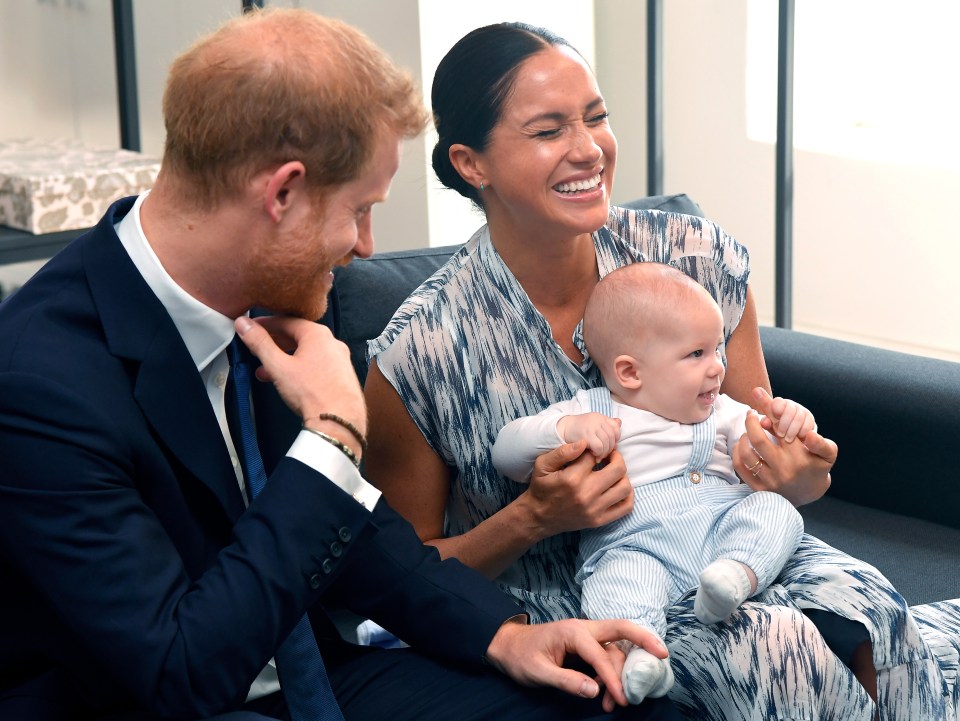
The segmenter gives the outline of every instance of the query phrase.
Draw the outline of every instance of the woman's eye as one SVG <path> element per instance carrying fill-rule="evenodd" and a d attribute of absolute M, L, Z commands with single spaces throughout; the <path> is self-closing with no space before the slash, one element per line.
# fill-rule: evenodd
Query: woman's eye
<path fill-rule="evenodd" d="M 553 137 L 560 133 L 560 128 L 552 128 L 554 129 L 541 130 L 536 132 L 536 137 L 544 138 Z"/>
<path fill-rule="evenodd" d="M 599 124 L 605 121 L 609 118 L 609 112 L 604 112 L 592 117 L 588 121 L 588 123 L 593 124 Z"/>

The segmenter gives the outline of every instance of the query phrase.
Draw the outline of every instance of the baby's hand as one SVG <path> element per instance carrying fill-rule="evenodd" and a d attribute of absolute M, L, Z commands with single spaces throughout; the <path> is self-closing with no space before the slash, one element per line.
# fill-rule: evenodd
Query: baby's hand
<path fill-rule="evenodd" d="M 796 437 L 802 441 L 809 432 L 815 429 L 816 425 L 813 415 L 803 406 L 791 400 L 779 397 L 772 400 L 771 416 L 762 420 L 761 425 L 768 431 L 787 442 L 792 442 Z"/>
<path fill-rule="evenodd" d="M 598 460 L 606 458 L 616 446 L 619 439 L 621 423 L 620 419 L 611 418 L 599 413 L 592 412 L 576 415 L 563 416 L 557 423 L 557 432 L 566 443 L 571 443 L 582 439 L 587 441 L 587 448 L 594 456 Z"/>

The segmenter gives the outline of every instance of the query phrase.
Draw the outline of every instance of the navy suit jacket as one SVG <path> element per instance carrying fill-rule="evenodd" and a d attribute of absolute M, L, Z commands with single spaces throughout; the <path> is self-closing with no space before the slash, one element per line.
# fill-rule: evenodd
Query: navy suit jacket
<path fill-rule="evenodd" d="M 161 716 L 197 718 L 238 708 L 253 680 L 300 617 L 309 610 L 322 649 L 340 642 L 325 610 L 340 605 L 374 619 L 412 645 L 454 660 L 478 663 L 502 620 L 518 612 L 517 606 L 477 574 L 421 545 L 410 527 L 381 500 L 371 514 L 327 478 L 284 454 L 298 425 L 275 414 L 281 407 L 269 386 L 258 387 L 258 426 L 263 430 L 270 479 L 264 491 L 246 509 L 204 386 L 172 321 L 122 248 L 113 226 L 133 205 L 131 197 L 114 204 L 95 229 L 73 242 L 0 307 L 0 718 L 15 702 L 33 718 L 95 717 L 117 709 L 142 709 Z"/>

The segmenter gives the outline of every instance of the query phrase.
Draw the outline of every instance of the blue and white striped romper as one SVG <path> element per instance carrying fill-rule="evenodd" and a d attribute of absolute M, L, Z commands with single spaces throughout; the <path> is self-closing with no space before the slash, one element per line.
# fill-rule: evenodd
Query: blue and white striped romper
<path fill-rule="evenodd" d="M 665 428 L 669 437 L 663 441 L 676 448 L 682 435 L 682 445 L 689 448 L 689 459 L 681 472 L 656 480 L 634 485 L 635 500 L 630 514 L 605 526 L 581 531 L 581 566 L 576 578 L 582 584 L 582 611 L 587 618 L 628 618 L 664 637 L 666 632 L 666 610 L 697 585 L 699 573 L 711 562 L 720 558 L 734 559 L 750 567 L 756 575 L 758 592 L 766 588 L 780 572 L 787 559 L 799 547 L 804 523 L 794 507 L 783 497 L 771 492 L 754 492 L 734 475 L 731 464 L 726 476 L 718 474 L 711 463 L 719 441 L 723 452 L 744 433 L 742 419 L 749 408 L 721 394 L 709 418 L 693 425 L 675 423 L 616 404 L 607 388 L 599 387 L 577 393 L 585 412 L 596 412 L 623 420 L 620 446 L 631 481 L 635 478 L 632 469 L 641 465 L 664 468 L 657 460 L 657 440 Z M 654 435 L 644 432 L 652 420 Z M 737 438 L 725 437 L 732 431 Z"/>

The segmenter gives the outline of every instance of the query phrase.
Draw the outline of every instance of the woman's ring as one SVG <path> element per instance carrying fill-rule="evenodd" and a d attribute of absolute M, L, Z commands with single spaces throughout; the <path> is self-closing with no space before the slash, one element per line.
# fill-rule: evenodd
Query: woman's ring
<path fill-rule="evenodd" d="M 760 468 L 764 462 L 764 459 L 758 455 L 756 463 L 751 466 L 747 466 L 747 470 L 752 473 L 756 476 L 759 470 L 754 470 Z"/>

